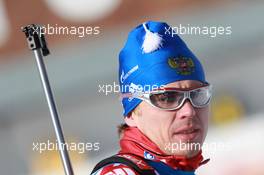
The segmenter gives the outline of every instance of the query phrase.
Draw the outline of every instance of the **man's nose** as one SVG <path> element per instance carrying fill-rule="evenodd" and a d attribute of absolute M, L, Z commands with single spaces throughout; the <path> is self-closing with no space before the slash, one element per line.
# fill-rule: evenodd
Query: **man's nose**
<path fill-rule="evenodd" d="M 184 101 L 184 103 L 181 108 L 178 109 L 177 114 L 180 119 L 183 119 L 187 117 L 194 117 L 196 114 L 196 112 L 190 101 L 187 99 Z"/>

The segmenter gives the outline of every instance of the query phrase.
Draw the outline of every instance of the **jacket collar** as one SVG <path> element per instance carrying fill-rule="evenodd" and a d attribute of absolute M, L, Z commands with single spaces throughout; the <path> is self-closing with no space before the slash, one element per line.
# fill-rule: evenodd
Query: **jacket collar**
<path fill-rule="evenodd" d="M 126 129 L 125 130 L 122 137 L 120 141 L 120 145 L 121 149 L 119 153 L 120 154 L 133 154 L 146 159 L 150 159 L 154 161 L 161 161 L 173 168 L 188 171 L 193 171 L 203 164 L 208 163 L 209 159 L 203 161 L 203 157 L 201 151 L 195 156 L 191 158 L 187 158 L 182 156 L 168 155 L 167 155 L 160 150 L 156 144 L 152 142 L 149 138 L 144 135 L 138 128 L 134 127 L 130 127 Z"/>

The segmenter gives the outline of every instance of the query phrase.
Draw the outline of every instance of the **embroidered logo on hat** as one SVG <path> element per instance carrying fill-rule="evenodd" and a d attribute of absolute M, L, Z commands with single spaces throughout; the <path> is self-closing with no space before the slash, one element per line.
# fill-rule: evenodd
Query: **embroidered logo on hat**
<path fill-rule="evenodd" d="M 178 74 L 183 75 L 189 75 L 194 72 L 195 65 L 192 59 L 190 58 L 185 57 L 181 56 L 174 58 L 170 58 L 168 59 L 168 63 L 171 68 L 176 69 Z"/>
<path fill-rule="evenodd" d="M 120 77 L 120 82 L 122 83 L 133 73 L 138 70 L 139 66 L 137 65 L 135 66 L 131 69 L 125 74 L 123 69 Z"/>

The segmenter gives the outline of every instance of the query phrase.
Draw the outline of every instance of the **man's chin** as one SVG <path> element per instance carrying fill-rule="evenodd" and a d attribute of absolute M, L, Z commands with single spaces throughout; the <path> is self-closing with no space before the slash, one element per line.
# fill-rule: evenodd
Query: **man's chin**
<path fill-rule="evenodd" d="M 175 151 L 168 153 L 171 155 L 173 155 L 183 157 L 190 158 L 196 156 L 199 152 L 201 150 L 177 150 L 179 151 Z"/>

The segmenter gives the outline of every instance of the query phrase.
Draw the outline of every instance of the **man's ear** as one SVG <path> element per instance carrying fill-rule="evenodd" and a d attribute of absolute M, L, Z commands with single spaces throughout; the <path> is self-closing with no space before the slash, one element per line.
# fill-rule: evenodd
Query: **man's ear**
<path fill-rule="evenodd" d="M 126 118 L 124 119 L 126 124 L 131 127 L 136 127 L 137 126 L 135 120 L 135 116 L 132 111 L 128 116 L 124 117 Z"/>
<path fill-rule="evenodd" d="M 140 116 L 141 112 L 139 108 L 139 106 L 137 106 L 133 111 L 128 114 L 128 116 L 126 116 L 124 120 L 125 120 L 125 123 L 131 127 L 137 127 L 137 120 L 139 116 L 140 118 L 139 114 Z"/>

